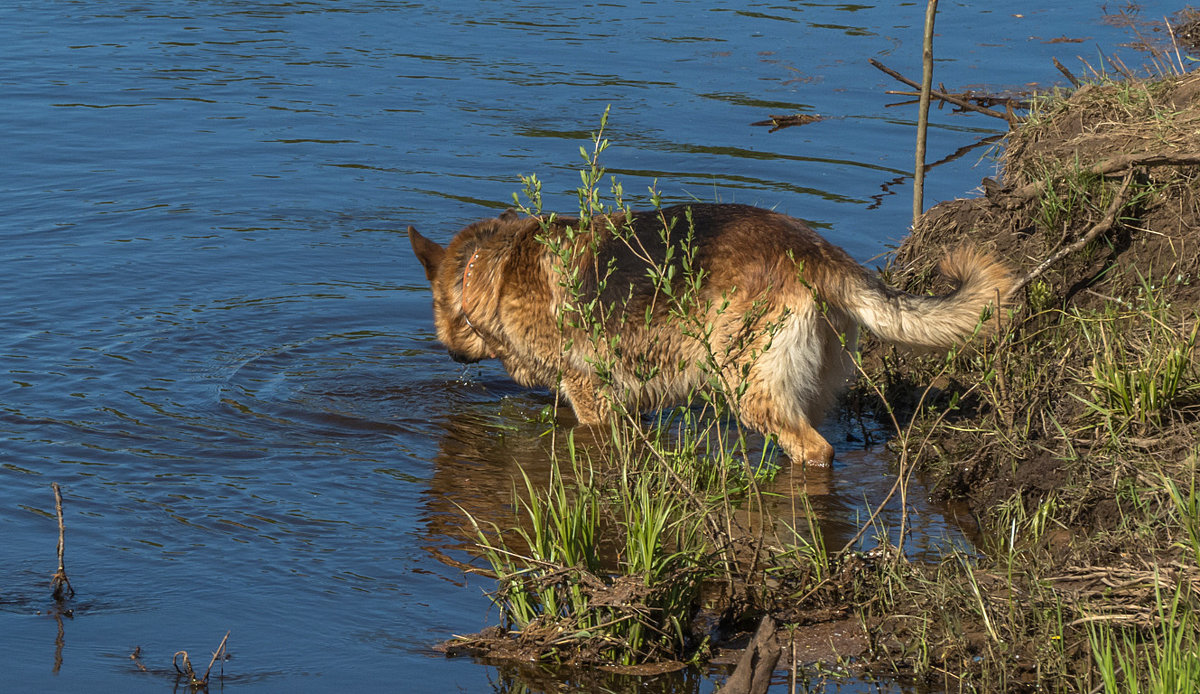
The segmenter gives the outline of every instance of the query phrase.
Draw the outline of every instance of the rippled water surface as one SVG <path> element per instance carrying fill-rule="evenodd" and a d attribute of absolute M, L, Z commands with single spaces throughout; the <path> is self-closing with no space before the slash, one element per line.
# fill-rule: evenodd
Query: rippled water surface
<path fill-rule="evenodd" d="M 40 1 L 0 3 L 4 69 L 0 73 L 0 210 L 0 689 L 7 691 L 170 691 L 176 686 L 171 655 L 184 648 L 203 664 L 230 630 L 223 691 L 511 691 L 514 684 L 494 668 L 433 653 L 432 643 L 496 622 L 483 591 L 490 585 L 441 560 L 460 553 L 455 503 L 502 518 L 518 463 L 544 474 L 542 427 L 531 420 L 550 399 L 514 386 L 495 364 L 463 370 L 434 341 L 427 288 L 403 231 L 409 223 L 441 242 L 467 222 L 508 206 L 524 172 L 545 180 L 549 208 L 574 210 L 580 147 L 611 104 L 609 166 L 638 197 L 655 178 L 668 201 L 721 200 L 767 205 L 806 219 L 866 262 L 906 233 L 914 106 L 887 108 L 894 82 L 865 63 L 872 56 L 916 78 L 923 4 L 675 1 L 589 3 L 150 0 L 144 3 Z M 952 88 L 981 85 L 996 91 L 1063 82 L 1049 58 L 1098 60 L 1133 34 L 1099 2 L 941 3 L 938 78 Z M 847 444 L 813 497 L 832 541 L 850 536 L 865 506 L 882 498 L 893 477 L 880 451 Z M 931 161 L 1000 131 L 1001 121 L 935 111 Z M 927 202 L 964 195 L 994 169 L 980 149 L 932 170 Z M 66 495 L 66 566 L 78 595 L 59 608 L 49 595 L 57 537 L 51 481 Z M 918 545 L 934 546 L 959 532 L 938 508 L 916 507 Z M 772 133 L 749 124 L 779 113 L 821 114 L 819 123 Z M 1136 17 L 1155 20 L 1174 8 L 1148 3 Z M 711 691 L 712 680 L 683 678 L 679 689 Z M 128 657 L 139 646 L 147 673 Z"/>

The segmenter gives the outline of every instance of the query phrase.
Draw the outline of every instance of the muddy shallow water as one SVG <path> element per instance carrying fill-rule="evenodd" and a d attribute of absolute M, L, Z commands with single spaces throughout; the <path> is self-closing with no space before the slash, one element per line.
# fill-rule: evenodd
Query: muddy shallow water
<path fill-rule="evenodd" d="M 635 196 L 655 179 L 669 201 L 718 200 L 763 204 L 807 219 L 864 262 L 904 236 L 909 210 L 913 107 L 887 108 L 894 83 L 865 63 L 872 56 L 915 78 L 923 8 L 913 4 L 719 3 L 278 2 L 160 1 L 141 4 L 51 1 L 0 6 L 5 31 L 0 199 L 5 215 L 0 297 L 0 654 L 5 691 L 166 691 L 176 686 L 171 654 L 185 648 L 205 662 L 226 631 L 231 631 L 223 688 L 229 691 L 511 691 L 518 686 L 494 668 L 431 652 L 436 641 L 494 623 L 482 581 L 441 560 L 464 559 L 454 503 L 504 516 L 516 466 L 544 476 L 545 456 L 536 415 L 550 399 L 518 388 L 494 364 L 464 369 L 449 360 L 433 339 L 428 293 L 402 230 L 411 223 L 436 240 L 509 204 L 520 174 L 536 172 L 546 182 L 549 208 L 573 210 L 579 149 L 611 104 L 609 167 Z M 1073 66 L 1132 37 L 1128 24 L 1105 14 L 1101 2 L 1049 8 L 1040 3 L 944 5 L 939 20 L 938 79 L 955 88 L 983 84 L 996 91 L 1062 82 L 1051 55 Z M 809 482 L 830 543 L 846 538 L 893 481 L 881 450 L 845 439 L 856 425 L 834 418 L 824 430 L 841 454 L 833 471 Z M 932 170 L 926 203 L 965 194 L 994 169 L 979 150 Z M 930 160 L 1001 131 L 1001 121 L 935 112 Z M 51 481 L 64 487 L 68 571 L 78 595 L 61 606 L 49 597 L 57 537 Z M 913 495 L 916 552 L 963 540 L 957 524 Z M 748 124 L 778 113 L 818 113 L 824 121 L 774 133 Z M 714 680 L 693 674 L 668 686 L 709 692 Z M 1147 4 L 1138 16 L 1155 19 L 1174 8 Z"/>

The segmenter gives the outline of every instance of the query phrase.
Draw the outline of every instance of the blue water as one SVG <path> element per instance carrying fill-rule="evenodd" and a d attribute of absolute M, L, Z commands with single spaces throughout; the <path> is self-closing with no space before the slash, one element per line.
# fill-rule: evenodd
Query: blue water
<path fill-rule="evenodd" d="M 432 652 L 436 641 L 496 623 L 481 580 L 442 559 L 466 559 L 454 503 L 503 519 L 517 464 L 544 471 L 545 457 L 534 416 L 549 400 L 512 385 L 495 364 L 463 371 L 434 342 L 427 289 L 403 231 L 409 223 L 441 242 L 466 223 L 509 206 L 522 174 L 537 173 L 546 184 L 548 208 L 574 210 L 580 148 L 611 106 L 607 165 L 637 202 L 655 180 L 668 201 L 719 200 L 768 205 L 808 220 L 863 262 L 874 258 L 906 234 L 915 106 L 887 108 L 895 83 L 865 63 L 872 56 L 915 78 L 919 73 L 920 3 L 696 2 L 296 2 L 41 0 L 0 3 L 0 235 L 0 691 L 173 691 L 172 654 L 185 649 L 202 668 L 227 630 L 231 633 L 222 691 L 512 691 L 516 684 L 496 668 Z M 941 3 L 936 77 L 952 89 L 978 85 L 994 91 L 1065 82 L 1050 57 L 1083 72 L 1075 57 L 1125 50 L 1127 64 L 1144 62 L 1119 44 L 1135 38 L 1127 23 L 1105 16 L 1105 2 Z M 849 444 L 813 499 L 835 542 L 891 484 L 880 454 Z M 967 195 L 995 167 L 982 148 L 931 171 L 926 202 Z M 1001 120 L 934 111 L 930 161 L 1003 130 Z M 61 607 L 49 595 L 57 535 L 51 482 L 61 483 L 66 499 L 66 567 L 78 594 Z M 916 500 L 918 544 L 956 536 L 955 524 Z M 816 113 L 824 121 L 774 133 L 748 124 L 778 113 Z M 714 682 L 702 673 L 661 687 L 710 692 Z M 1152 22 L 1174 7 L 1150 1 L 1135 18 Z"/>

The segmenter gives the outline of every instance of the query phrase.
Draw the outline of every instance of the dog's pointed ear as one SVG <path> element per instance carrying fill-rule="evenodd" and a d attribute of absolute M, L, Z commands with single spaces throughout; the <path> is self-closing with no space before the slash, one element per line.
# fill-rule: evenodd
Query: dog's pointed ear
<path fill-rule="evenodd" d="M 519 220 L 519 216 L 518 212 L 511 208 L 509 208 L 499 215 L 499 220 L 506 222 L 514 222 Z"/>
<path fill-rule="evenodd" d="M 414 227 L 408 226 L 409 237 L 415 254 L 423 266 L 428 280 L 433 283 L 445 254 L 444 248 L 420 234 Z"/>

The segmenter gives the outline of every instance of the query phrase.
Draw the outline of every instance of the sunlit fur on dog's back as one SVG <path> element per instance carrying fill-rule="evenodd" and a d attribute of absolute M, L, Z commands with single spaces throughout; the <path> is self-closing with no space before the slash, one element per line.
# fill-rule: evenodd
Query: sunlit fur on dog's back
<path fill-rule="evenodd" d="M 962 285 L 945 296 L 914 296 L 890 288 L 798 220 L 763 209 L 738 205 L 691 205 L 593 220 L 589 232 L 576 235 L 568 251 L 560 251 L 578 220 L 522 218 L 510 213 L 471 225 L 458 234 L 444 251 L 410 228 L 413 245 L 433 286 L 435 323 L 440 341 L 462 362 L 497 356 L 515 380 L 525 385 L 560 388 L 583 424 L 597 424 L 612 416 L 614 400 L 631 410 L 665 406 L 719 377 L 732 394 L 745 386 L 736 406 L 745 424 L 774 436 L 792 459 L 813 464 L 829 464 L 834 451 L 814 429 L 849 375 L 858 324 L 865 325 L 884 340 L 924 347 L 945 347 L 972 333 L 985 306 L 1003 296 L 1012 282 L 1007 269 L 984 254 L 962 251 L 948 255 L 941 269 Z M 699 275 L 698 292 L 682 305 L 671 297 L 687 296 L 685 281 Z M 655 280 L 670 264 L 675 266 L 669 293 Z M 591 305 L 589 323 L 581 326 L 578 307 Z M 612 367 L 605 379 L 597 374 L 597 363 Z M 600 326 L 601 339 L 588 329 Z"/>

